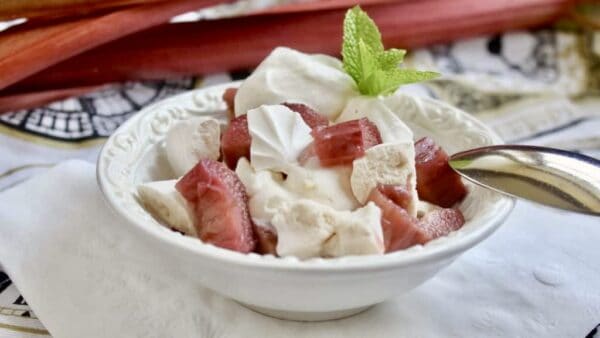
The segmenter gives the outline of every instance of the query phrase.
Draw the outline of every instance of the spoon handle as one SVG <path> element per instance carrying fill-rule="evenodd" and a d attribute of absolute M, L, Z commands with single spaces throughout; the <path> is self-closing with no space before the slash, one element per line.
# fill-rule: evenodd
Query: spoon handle
<path fill-rule="evenodd" d="M 499 145 L 473 149 L 457 153 L 451 156 L 449 162 L 450 166 L 462 176 L 477 184 L 512 196 L 526 199 L 549 206 L 585 214 L 600 215 L 600 161 L 594 158 L 577 153 L 558 149 L 534 146 L 514 145 Z"/>

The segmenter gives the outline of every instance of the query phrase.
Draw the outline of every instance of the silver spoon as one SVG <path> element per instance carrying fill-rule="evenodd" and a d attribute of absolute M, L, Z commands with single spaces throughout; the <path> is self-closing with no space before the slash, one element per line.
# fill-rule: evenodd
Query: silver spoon
<path fill-rule="evenodd" d="M 533 146 L 511 145 L 499 145 L 473 149 L 457 153 L 450 157 L 449 163 L 452 168 L 465 178 L 481 186 L 515 197 L 522 198 L 553 207 L 585 214 L 600 216 L 600 161 L 581 154 L 557 149 Z"/>

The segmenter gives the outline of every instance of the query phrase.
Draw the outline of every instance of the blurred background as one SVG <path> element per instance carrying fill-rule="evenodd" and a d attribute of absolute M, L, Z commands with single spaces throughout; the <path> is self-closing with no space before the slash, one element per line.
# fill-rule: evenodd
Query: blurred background
<path fill-rule="evenodd" d="M 429 83 L 405 86 L 401 90 L 446 101 L 478 117 L 492 127 L 507 142 L 552 146 L 600 157 L 600 2 L 564 0 L 318 0 L 310 1 L 258 0 L 225 1 L 213 0 L 1 0 L 0 5 L 0 191 L 9 188 L 65 159 L 77 158 L 95 162 L 101 144 L 122 123 L 142 108 L 167 97 L 195 88 L 242 79 L 276 46 L 284 45 L 308 52 L 340 55 L 342 22 L 345 10 L 359 2 L 380 27 L 387 48 L 396 47 L 410 50 L 406 64 L 411 67 L 438 71 L 444 76 Z M 45 330 L 5 274 L 0 271 L 0 337 L 10 337 L 19 333 L 45 334 Z"/>

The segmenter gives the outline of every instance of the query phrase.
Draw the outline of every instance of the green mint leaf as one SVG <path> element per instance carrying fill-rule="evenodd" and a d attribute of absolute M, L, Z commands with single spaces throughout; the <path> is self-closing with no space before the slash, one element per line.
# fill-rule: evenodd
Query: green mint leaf
<path fill-rule="evenodd" d="M 398 67 L 398 66 L 403 60 L 407 50 L 399 49 L 390 49 L 380 53 L 377 57 L 377 60 L 381 68 L 385 70 L 394 69 Z"/>
<path fill-rule="evenodd" d="M 376 70 L 364 79 L 359 86 L 359 90 L 363 95 L 372 96 L 377 96 L 383 89 L 385 85 L 385 81 L 382 81 L 383 76 L 385 76 L 384 72 L 380 70 Z"/>
<path fill-rule="evenodd" d="M 377 86 L 378 95 L 386 95 L 391 94 L 398 89 L 399 86 L 406 84 L 414 83 L 433 79 L 439 76 L 439 73 L 428 71 L 420 71 L 412 69 L 407 69 L 397 68 L 395 69 L 386 71 L 379 74 L 380 83 Z"/>
<path fill-rule="evenodd" d="M 427 71 L 422 71 L 411 69 L 397 68 L 388 73 L 391 78 L 399 85 L 412 83 L 426 81 L 436 78 L 441 75 L 437 72 Z"/>
<path fill-rule="evenodd" d="M 434 72 L 426 72 L 409 69 L 402 69 L 398 67 L 404 58 L 406 51 L 401 49 L 394 49 L 384 50 L 379 30 L 373 21 L 358 5 L 347 11 L 344 19 L 342 53 L 344 70 L 354 79 L 361 94 L 370 96 L 387 95 L 394 92 L 400 85 L 429 80 L 440 75 Z"/>
<path fill-rule="evenodd" d="M 362 83 L 372 74 L 377 71 L 378 67 L 376 56 L 374 52 L 361 38 L 358 43 L 358 54 L 360 69 L 360 75 L 359 88 L 361 83 Z"/>
<path fill-rule="evenodd" d="M 344 70 L 358 83 L 365 77 L 364 71 L 360 66 L 360 40 L 372 51 L 376 54 L 383 51 L 383 46 L 381 40 L 381 36 L 377 27 L 364 11 L 362 11 L 358 5 L 346 12 L 343 27 L 343 34 L 342 55 L 344 63 Z"/>
<path fill-rule="evenodd" d="M 376 61 L 374 52 L 361 40 L 359 40 L 358 45 L 358 64 L 360 68 L 359 80 L 356 81 L 358 88 L 360 92 L 365 92 L 369 90 L 369 84 L 368 80 L 370 76 L 376 72 L 378 65 Z"/>

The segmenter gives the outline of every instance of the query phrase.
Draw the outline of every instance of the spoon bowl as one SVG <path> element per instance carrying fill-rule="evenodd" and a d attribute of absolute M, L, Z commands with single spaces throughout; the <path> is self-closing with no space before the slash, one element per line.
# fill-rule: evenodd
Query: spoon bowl
<path fill-rule="evenodd" d="M 577 153 L 551 148 L 520 145 L 496 145 L 478 148 L 460 152 L 451 156 L 449 162 L 450 166 L 461 175 L 467 179 L 481 186 L 515 197 L 519 197 L 548 206 L 575 212 L 600 216 L 600 160 Z"/>

